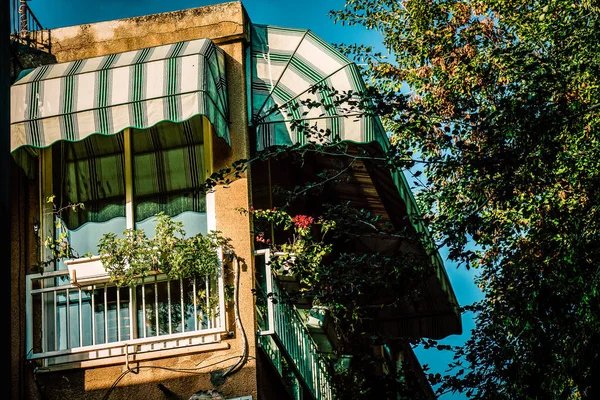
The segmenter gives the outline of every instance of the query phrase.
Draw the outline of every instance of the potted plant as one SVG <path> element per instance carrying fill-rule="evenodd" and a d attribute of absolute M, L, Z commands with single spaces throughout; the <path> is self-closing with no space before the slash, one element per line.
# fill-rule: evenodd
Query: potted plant
<path fill-rule="evenodd" d="M 283 210 L 275 209 L 255 209 L 251 208 L 250 212 L 254 218 L 256 228 L 265 230 L 256 234 L 256 242 L 266 245 L 271 249 L 271 267 L 288 293 L 306 291 L 315 278 L 321 263 L 331 252 L 332 246 L 323 241 L 325 234 L 335 227 L 333 221 L 324 220 L 305 215 L 292 216 Z M 277 229 L 282 236 L 288 238 L 282 243 L 275 243 L 265 237 L 265 231 L 270 231 L 270 227 Z M 314 237 L 316 231 L 319 238 Z"/>
<path fill-rule="evenodd" d="M 90 257 L 72 258 L 67 259 L 63 262 L 67 267 L 69 272 L 69 276 L 71 283 L 76 285 L 96 283 L 108 281 L 110 277 L 101 261 L 101 257 L 97 256 L 88 256 Z"/>
<path fill-rule="evenodd" d="M 306 314 L 305 326 L 321 352 L 327 353 L 331 353 L 336 346 L 337 340 L 333 318 L 329 307 L 316 300 L 313 303 L 311 307 Z"/>
<path fill-rule="evenodd" d="M 228 247 L 228 241 L 220 236 L 218 232 L 211 232 L 205 235 L 200 234 L 190 237 L 186 237 L 182 222 L 172 220 L 167 214 L 159 213 L 156 217 L 155 237 L 149 238 L 143 230 L 126 229 L 120 237 L 113 233 L 106 233 L 101 238 L 98 245 L 101 263 L 110 276 L 110 280 L 118 286 L 131 286 L 140 278 L 151 274 L 162 273 L 173 279 L 186 278 L 202 276 L 214 276 L 220 263 L 219 248 Z"/>
<path fill-rule="evenodd" d="M 349 371 L 352 361 L 353 355 L 351 354 L 341 354 L 339 355 L 338 355 L 333 358 L 334 362 L 334 371 L 339 374 L 344 373 Z"/>
<path fill-rule="evenodd" d="M 329 308 L 323 305 L 319 304 L 313 304 L 309 311 L 307 316 L 306 325 L 311 331 L 318 332 L 325 332 L 330 322 L 330 313 Z"/>

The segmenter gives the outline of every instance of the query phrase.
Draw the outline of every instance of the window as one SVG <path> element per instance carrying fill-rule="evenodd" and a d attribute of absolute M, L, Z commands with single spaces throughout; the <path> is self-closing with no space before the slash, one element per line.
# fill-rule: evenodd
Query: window
<path fill-rule="evenodd" d="M 178 124 L 165 122 L 145 130 L 130 129 L 115 135 L 93 135 L 80 142 L 58 142 L 41 154 L 42 198 L 54 195 L 55 212 L 48 212 L 50 205 L 45 204 L 42 227 L 47 234 L 59 234 L 58 230 L 65 232 L 71 245 L 80 256 L 97 253 L 97 243 L 105 232 L 120 234 L 127 228 L 143 229 L 150 237 L 154 232 L 154 216 L 161 211 L 183 223 L 188 236 L 215 230 L 213 194 L 205 195 L 202 190 L 206 175 L 211 173 L 212 163 L 210 151 L 212 128 L 205 118 L 199 116 Z M 47 267 L 45 274 L 28 275 L 28 349 L 31 358 L 41 358 L 121 345 L 126 341 L 140 344 L 177 339 L 178 344 L 191 344 L 216 340 L 224 325 L 223 306 L 223 285 L 220 270 L 216 278 L 171 280 L 159 275 L 144 278 L 134 287 L 112 287 L 107 281 L 78 285 L 73 284 L 63 262 Z M 202 336 L 201 340 L 181 341 L 181 339 Z M 80 203 L 85 207 L 73 209 L 68 206 Z"/>
<path fill-rule="evenodd" d="M 105 232 L 121 233 L 126 228 L 144 229 L 150 236 L 154 229 L 153 218 L 159 212 L 164 212 L 176 220 L 183 221 L 188 235 L 208 232 L 207 196 L 201 191 L 207 172 L 211 172 L 210 154 L 210 126 L 203 117 L 196 117 L 179 124 L 165 122 L 145 130 L 132 129 L 115 135 L 93 135 L 80 142 L 56 142 L 46 156 L 52 160 L 51 167 L 44 171 L 46 197 L 54 194 L 56 208 L 61 211 L 59 215 L 55 215 L 56 221 L 44 221 L 66 231 L 72 247 L 81 255 L 88 253 L 95 254 L 98 241 Z M 72 210 L 69 205 L 84 204 L 83 208 Z M 57 269 L 65 269 L 60 264 Z"/>

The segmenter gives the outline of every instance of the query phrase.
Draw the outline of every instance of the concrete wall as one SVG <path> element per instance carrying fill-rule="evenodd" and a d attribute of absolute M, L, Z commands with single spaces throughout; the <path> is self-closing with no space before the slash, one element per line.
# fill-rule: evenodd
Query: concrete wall
<path fill-rule="evenodd" d="M 218 388 L 211 383 L 210 372 L 218 370 L 226 370 L 238 361 L 243 352 L 244 336 L 236 323 L 232 306 L 228 306 L 227 323 L 231 336 L 224 340 L 222 348 L 196 346 L 184 354 L 144 361 L 130 366 L 133 372 L 127 372 L 124 360 L 116 360 L 118 364 L 40 373 L 33 377 L 33 366 L 25 361 L 24 275 L 35 272 L 31 266 L 35 263 L 36 239 L 30 228 L 38 211 L 36 182 L 25 182 L 22 175 L 13 177 L 13 187 L 21 189 L 13 191 L 13 230 L 11 235 L 12 289 L 20 295 L 14 297 L 12 307 L 18 318 L 12 328 L 11 343 L 14 349 L 12 383 L 15 390 L 13 398 L 100 399 L 118 381 L 109 399 L 171 398 L 187 399 L 197 391 L 216 389 L 228 398 L 248 395 L 257 396 L 254 298 L 251 291 L 254 285 L 254 274 L 252 258 L 251 223 L 248 216 L 239 213 L 238 208 L 248 209 L 251 203 L 249 175 L 226 187 L 216 189 L 216 209 L 217 228 L 225 237 L 229 237 L 241 262 L 239 303 L 242 326 L 248 346 L 248 359 L 241 371 L 227 378 Z M 224 50 L 226 55 L 230 115 L 231 147 L 216 137 L 214 144 L 215 169 L 219 169 L 240 158 L 247 158 L 249 154 L 245 72 L 245 48 L 248 36 L 246 13 L 239 1 L 217 5 L 166 13 L 56 29 L 51 31 L 53 53 L 58 63 L 199 38 L 210 38 Z M 191 369 L 187 372 L 176 372 L 172 369 Z M 228 278 L 232 284 L 233 274 L 229 272 Z M 199 366 L 209 366 L 193 372 Z M 173 397 L 165 395 L 170 390 Z"/>
<path fill-rule="evenodd" d="M 87 58 L 176 42 L 200 38 L 209 38 L 218 44 L 226 42 L 239 42 L 244 39 L 248 33 L 244 27 L 245 19 L 245 12 L 240 2 L 231 2 L 208 6 L 178 11 L 96 23 L 60 28 L 51 30 L 52 46 L 52 53 L 56 58 L 58 62 L 62 62 Z"/>

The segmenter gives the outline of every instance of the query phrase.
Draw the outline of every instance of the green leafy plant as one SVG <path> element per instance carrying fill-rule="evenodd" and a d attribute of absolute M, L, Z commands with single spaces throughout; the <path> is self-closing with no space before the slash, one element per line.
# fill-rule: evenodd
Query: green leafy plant
<path fill-rule="evenodd" d="M 448 260 L 466 268 L 477 268 L 475 283 L 482 289 L 482 299 L 466 309 L 474 318 L 475 326 L 468 340 L 456 350 L 449 371 L 429 375 L 440 396 L 446 392 L 461 392 L 472 399 L 600 399 L 600 243 L 599 194 L 600 145 L 600 59 L 597 45 L 600 41 L 600 14 L 597 1 L 492 1 L 348 0 L 343 9 L 331 13 L 335 21 L 378 31 L 389 54 L 379 55 L 364 46 L 342 46 L 360 61 L 372 87 L 382 94 L 376 112 L 381 116 L 397 153 L 419 158 L 421 175 L 413 176 L 420 208 L 436 241 L 448 249 Z"/>
<path fill-rule="evenodd" d="M 284 274 L 297 274 L 302 284 L 301 291 L 309 291 L 318 278 L 319 267 L 325 258 L 331 254 L 333 245 L 324 241 L 327 233 L 335 229 L 335 221 L 303 215 L 293 216 L 281 209 L 274 208 L 272 209 L 251 209 L 250 212 L 258 223 L 272 224 L 277 228 L 288 234 L 288 240 L 279 244 L 272 243 L 271 239 L 265 238 L 265 232 L 258 233 L 255 238 L 257 242 L 270 246 L 272 250 L 271 264 L 272 268 Z"/>
<path fill-rule="evenodd" d="M 372 329 L 375 310 L 386 308 L 391 310 L 404 299 L 414 294 L 417 286 L 432 273 L 425 256 L 418 257 L 409 253 L 365 253 L 355 247 L 353 241 L 366 238 L 392 238 L 418 242 L 419 236 L 394 227 L 365 210 L 353 208 L 348 204 L 332 205 L 324 204 L 319 217 L 293 213 L 284 208 L 249 209 L 254 221 L 256 246 L 269 248 L 271 252 L 270 261 L 271 268 L 281 275 L 290 274 L 295 276 L 299 287 L 295 293 L 284 288 L 277 298 L 271 298 L 269 293 L 257 297 L 266 311 L 266 300 L 287 302 L 293 304 L 310 302 L 311 306 L 306 323 L 309 330 L 323 330 L 332 340 L 333 353 L 326 355 L 334 360 L 342 354 L 351 355 L 361 364 L 369 367 L 334 373 L 332 377 L 336 395 L 340 398 L 390 398 L 391 394 L 408 393 L 407 398 L 420 398 L 414 391 L 415 386 L 404 381 L 404 374 L 383 375 L 374 373 L 382 364 L 382 360 L 372 358 L 373 346 L 383 342 L 380 333 Z M 324 327 L 331 322 L 333 333 Z"/>
<path fill-rule="evenodd" d="M 98 245 L 98 249 L 103 265 L 110 276 L 111 281 L 118 286 L 131 286 L 141 277 L 154 273 L 163 273 L 172 279 L 199 277 L 214 277 L 220 262 L 218 250 L 229 251 L 228 240 L 220 236 L 219 232 L 213 231 L 205 235 L 199 234 L 187 238 L 182 222 L 174 220 L 164 213 L 159 213 L 156 217 L 155 237 L 150 238 L 144 230 L 130 229 L 124 230 L 122 236 L 118 236 L 114 233 L 107 233 L 102 236 Z"/>

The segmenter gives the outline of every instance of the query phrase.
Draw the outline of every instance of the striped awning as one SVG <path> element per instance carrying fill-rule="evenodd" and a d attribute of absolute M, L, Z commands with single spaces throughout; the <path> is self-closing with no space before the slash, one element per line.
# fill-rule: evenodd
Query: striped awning
<path fill-rule="evenodd" d="M 312 127 L 311 132 L 325 132 L 325 142 L 337 140 L 348 141 L 361 145 L 377 142 L 381 147 L 381 151 L 386 152 L 390 147 L 388 136 L 378 116 L 366 113 L 361 109 L 343 104 L 338 106 L 334 100 L 336 96 L 351 93 L 358 94 L 366 89 L 358 66 L 330 45 L 308 30 L 300 30 L 254 24 L 252 28 L 251 85 L 252 118 L 249 125 L 256 127 L 257 150 L 261 150 L 273 146 L 314 143 L 323 145 L 322 136 L 308 137 L 296 126 L 304 124 Z M 437 251 L 430 256 L 435 278 L 427 283 L 427 290 L 443 298 L 450 309 L 448 320 L 443 323 L 443 329 L 435 326 L 441 319 L 420 320 L 419 324 L 428 325 L 417 327 L 414 323 L 409 327 L 432 337 L 462 332 L 461 318 L 458 303 L 440 255 Z M 401 199 L 414 229 L 433 243 L 431 236 L 423 222 L 420 211 L 404 174 L 401 170 L 390 170 L 390 178 L 398 192 L 393 195 Z M 358 100 L 359 96 L 353 96 L 352 100 Z"/>
<path fill-rule="evenodd" d="M 360 109 L 335 104 L 335 97 L 347 92 L 358 93 L 364 91 L 365 86 L 357 65 L 330 45 L 308 30 L 300 30 L 254 24 L 252 28 L 251 87 L 252 116 L 251 125 L 256 126 L 258 150 L 271 146 L 286 145 L 316 141 L 324 138 L 306 137 L 305 133 L 294 127 L 294 123 L 306 124 L 323 131 L 326 140 L 347 140 L 360 143 L 376 141 L 385 146 L 388 139 L 378 117 L 364 115 Z M 314 101 L 313 107 L 308 107 L 307 102 Z"/>
<path fill-rule="evenodd" d="M 203 115 L 208 118 L 214 127 L 217 135 L 229 143 L 228 108 L 224 52 L 208 39 L 200 39 L 104 56 L 38 67 L 13 84 L 11 88 L 11 152 L 23 147 L 44 148 L 60 140 L 79 141 L 93 134 L 111 135 L 130 127 L 141 129 L 149 128 L 162 121 L 183 122 L 196 115 Z"/>

